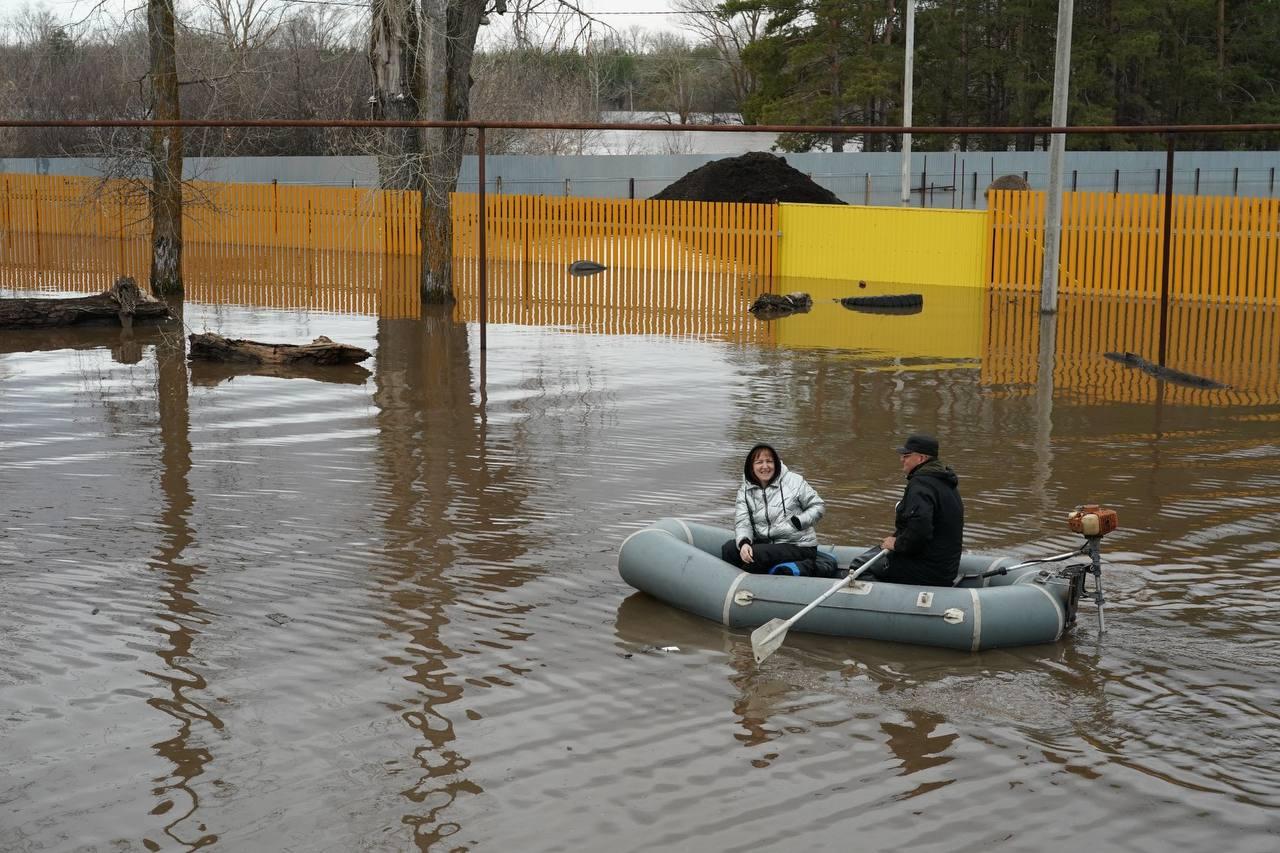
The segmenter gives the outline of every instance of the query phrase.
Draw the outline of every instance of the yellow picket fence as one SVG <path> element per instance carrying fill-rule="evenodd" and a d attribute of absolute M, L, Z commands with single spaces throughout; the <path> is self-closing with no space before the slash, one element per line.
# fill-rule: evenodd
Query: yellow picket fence
<path fill-rule="evenodd" d="M 626 200 L 512 195 L 486 195 L 486 259 L 501 264 L 543 265 L 552 270 L 566 269 L 575 261 L 590 260 L 612 269 L 685 273 L 692 283 L 728 276 L 768 280 L 777 270 L 777 207 L 773 205 L 644 200 Z M 456 193 L 452 198 L 454 235 L 455 281 L 466 293 L 478 283 L 479 234 L 478 195 Z"/>
<path fill-rule="evenodd" d="M 194 181 L 184 185 L 184 242 L 242 247 L 279 248 L 406 255 L 418 253 L 419 200 L 415 192 L 272 184 L 240 184 Z M 124 180 L 101 181 L 86 177 L 4 174 L 0 176 L 0 229 L 8 240 L 36 244 L 38 236 L 57 235 L 121 239 L 146 238 L 151 229 L 143 185 Z"/>
<path fill-rule="evenodd" d="M 1174 196 L 1172 209 L 1169 290 L 1172 297 L 1238 303 L 1274 302 L 1280 300 L 1280 200 L 1258 198 Z M 1159 297 L 1162 285 L 1164 198 L 1161 194 L 1064 193 L 1058 288 L 1061 293 Z M 994 288 L 1032 290 L 1041 288 L 1044 247 L 1045 193 L 1000 191 L 990 194 L 988 216 L 991 230 L 990 283 Z"/>
<path fill-rule="evenodd" d="M 514 304 L 539 302 L 710 311 L 710 317 L 741 313 L 742 305 L 789 274 L 963 284 L 986 280 L 993 288 L 1036 291 L 1042 282 L 1044 193 L 994 192 L 984 225 L 979 213 L 768 205 L 496 195 L 486 197 L 489 297 Z M 301 256 L 317 272 L 282 276 L 295 281 L 325 281 L 339 287 L 352 269 L 360 279 L 349 286 L 408 304 L 417 294 L 417 280 L 390 258 L 419 258 L 420 199 L 414 192 L 333 187 L 229 184 L 196 181 L 186 186 L 184 236 L 190 261 L 281 268 Z M 98 290 L 121 272 L 147 278 L 149 221 L 141 183 L 0 173 L 0 262 L 14 280 L 48 288 L 53 280 Z M 1174 297 L 1247 304 L 1280 302 L 1280 200 L 1179 196 L 1174 199 L 1170 261 L 1170 291 Z M 1063 293 L 1153 297 L 1160 295 L 1164 198 L 1158 195 L 1068 192 L 1064 204 L 1060 286 Z M 464 300 L 478 294 L 479 218 L 475 194 L 453 196 L 455 290 Z M 578 260 L 596 261 L 608 269 L 596 277 L 571 277 L 568 266 Z M 82 260 L 62 237 L 90 240 L 93 252 Z M 779 241 L 783 224 L 792 232 Z"/>
<path fill-rule="evenodd" d="M 193 182 L 184 188 L 184 277 L 188 296 L 205 302 L 377 313 L 386 317 L 417 316 L 418 197 L 412 193 L 335 188 Z M 75 177 L 0 174 L 0 268 L 5 282 L 24 289 L 99 292 L 121 274 L 146 282 L 150 268 L 149 222 L 145 200 L 134 183 Z"/>
<path fill-rule="evenodd" d="M 773 288 L 777 261 L 777 206 L 771 205 L 497 195 L 486 197 L 486 293 L 489 319 L 499 322 L 587 325 L 606 332 L 703 334 L 735 340 L 763 340 L 771 334 L 742 309 L 757 295 Z M 454 235 L 454 287 L 468 317 L 474 318 L 479 285 L 479 202 L 476 194 L 455 194 L 452 199 Z M 573 262 L 586 260 L 606 268 L 594 275 L 576 276 L 569 271 Z"/>

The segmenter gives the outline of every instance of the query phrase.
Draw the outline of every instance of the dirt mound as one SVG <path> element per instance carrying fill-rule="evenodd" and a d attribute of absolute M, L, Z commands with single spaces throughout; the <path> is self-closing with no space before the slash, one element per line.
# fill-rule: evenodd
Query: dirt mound
<path fill-rule="evenodd" d="M 986 191 L 989 197 L 990 192 L 998 190 L 1025 191 L 1031 190 L 1028 182 L 1022 175 L 1012 174 L 1006 174 L 995 179 L 988 187 Z"/>
<path fill-rule="evenodd" d="M 751 152 L 743 155 L 710 162 L 688 173 L 651 198 L 665 200 L 677 200 L 763 203 L 784 202 L 830 204 L 845 204 L 838 197 L 786 163 L 783 158 L 764 152 Z"/>

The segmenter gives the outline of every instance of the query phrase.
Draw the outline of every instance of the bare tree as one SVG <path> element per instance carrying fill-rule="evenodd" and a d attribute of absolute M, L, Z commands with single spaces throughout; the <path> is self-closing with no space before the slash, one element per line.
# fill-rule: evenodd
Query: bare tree
<path fill-rule="evenodd" d="M 608 96 L 611 89 L 608 65 L 590 47 L 584 52 L 553 45 L 542 48 L 521 46 L 513 39 L 506 44 L 477 54 L 473 67 L 475 82 L 472 99 L 474 117 L 547 122 L 579 121 L 591 122 L 600 120 L 600 101 Z M 486 133 L 486 149 L 489 153 L 554 155 L 589 153 L 600 140 L 600 132 L 580 130 L 507 131 L 494 129 Z"/>
<path fill-rule="evenodd" d="M 151 286 L 156 295 L 182 294 L 182 208 L 183 136 L 180 127 L 156 127 L 151 133 L 152 182 L 150 196 L 152 239 Z M 176 120 L 181 118 L 176 53 L 174 0 L 148 0 L 147 15 L 149 42 L 149 76 L 153 115 L 157 119 Z"/>
<path fill-rule="evenodd" d="M 516 47 L 525 48 L 549 47 L 566 48 L 582 45 L 596 37 L 599 31 L 609 29 L 608 25 L 582 8 L 584 4 L 570 0 L 507 0 L 500 4 L 492 4 L 499 13 L 509 13 L 511 34 Z"/>
<path fill-rule="evenodd" d="M 447 121 L 466 120 L 470 115 L 470 74 L 480 22 L 487 10 L 488 0 L 422 0 L 422 48 L 420 58 L 424 91 L 419 107 L 420 118 L 427 121 Z M 458 128 L 423 128 L 420 135 L 423 188 L 421 196 L 420 240 L 423 254 L 420 285 L 422 302 L 440 303 L 453 301 L 452 274 L 452 226 L 449 194 L 455 188 L 462 161 L 466 132 Z"/>
<path fill-rule="evenodd" d="M 287 8 L 270 0 L 199 0 L 198 4 L 219 33 L 224 44 L 233 55 L 242 57 L 264 46 L 273 38 L 283 22 Z"/>
<path fill-rule="evenodd" d="M 372 118 L 383 120 L 418 120 L 423 86 L 423 69 L 418 58 L 422 36 L 421 11 L 415 0 L 372 0 L 369 54 L 374 90 L 370 100 Z M 420 134 L 414 128 L 391 128 L 382 132 L 377 152 L 380 187 L 402 189 L 422 189 L 419 178 Z"/>
<path fill-rule="evenodd" d="M 727 14 L 721 10 L 724 0 L 672 0 L 672 8 L 682 15 L 682 26 L 702 42 L 710 45 L 732 84 L 733 98 L 740 115 L 743 111 L 743 106 L 756 89 L 756 80 L 741 60 L 742 50 L 761 37 L 769 18 L 769 13 L 761 8 Z"/>
<path fill-rule="evenodd" d="M 660 94 L 679 124 L 689 124 L 697 109 L 706 75 L 700 61 L 690 50 L 687 42 L 682 36 L 668 33 L 658 33 L 654 38 L 647 72 L 652 90 Z"/>

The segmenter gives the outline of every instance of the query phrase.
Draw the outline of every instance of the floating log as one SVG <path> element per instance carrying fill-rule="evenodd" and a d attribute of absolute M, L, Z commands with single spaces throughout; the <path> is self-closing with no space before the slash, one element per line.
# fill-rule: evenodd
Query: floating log
<path fill-rule="evenodd" d="M 173 318 L 167 305 L 140 290 L 135 280 L 129 277 L 119 277 L 108 291 L 91 296 L 70 298 L 12 298 L 0 299 L 0 328 L 9 329 L 61 327 L 88 324 L 113 324 L 128 328 L 134 319 L 145 321 L 165 321 Z"/>
<path fill-rule="evenodd" d="M 189 335 L 189 357 L 194 360 L 270 365 L 340 365 L 353 364 L 371 357 L 371 352 L 356 346 L 334 342 L 323 335 L 307 344 L 273 344 L 241 339 L 229 339 L 213 333 L 196 333 Z"/>
<path fill-rule="evenodd" d="M 1118 352 L 1105 352 L 1104 357 L 1130 367 L 1134 367 L 1147 373 L 1153 377 L 1189 387 L 1214 390 L 1219 389 L 1227 389 L 1232 386 L 1208 378 L 1166 367 L 1149 361 L 1137 354 L 1127 351 L 1122 353 Z"/>

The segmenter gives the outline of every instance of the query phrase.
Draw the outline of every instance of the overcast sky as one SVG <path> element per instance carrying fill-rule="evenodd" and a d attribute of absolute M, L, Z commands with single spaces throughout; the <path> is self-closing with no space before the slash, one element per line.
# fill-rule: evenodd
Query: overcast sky
<path fill-rule="evenodd" d="M 670 0 L 576 0 L 575 5 L 591 13 L 616 29 L 624 30 L 636 25 L 645 29 L 674 31 L 678 28 L 674 16 L 670 15 L 671 5 Z M 98 5 L 96 0 L 0 0 L 0 17 L 8 18 L 25 6 L 49 8 L 58 19 L 65 21 L 83 20 Z M 125 9 L 144 10 L 146 0 L 102 0 L 102 8 L 115 18 L 121 18 Z M 196 0 L 178 0 L 179 8 L 191 8 Z M 365 0 L 339 0 L 342 4 L 367 2 Z"/>

